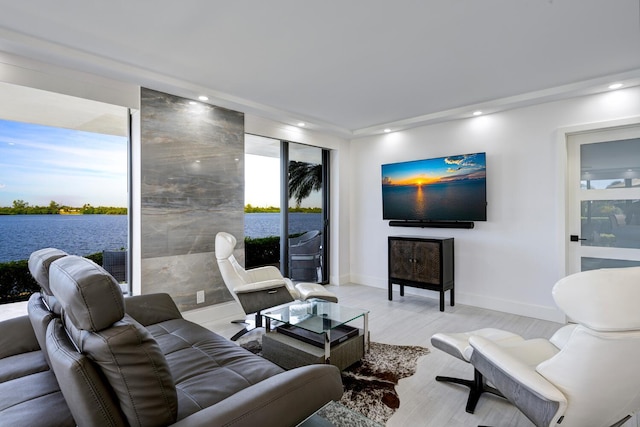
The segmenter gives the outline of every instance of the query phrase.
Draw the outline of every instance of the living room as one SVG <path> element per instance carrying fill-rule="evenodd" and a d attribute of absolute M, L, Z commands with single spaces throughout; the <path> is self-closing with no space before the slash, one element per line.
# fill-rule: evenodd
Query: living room
<path fill-rule="evenodd" d="M 570 219 L 570 172 L 569 136 L 640 125 L 640 77 L 638 4 L 634 1 L 620 2 L 607 20 L 598 15 L 606 8 L 590 2 L 588 7 L 574 1 L 567 5 L 548 1 L 529 12 L 562 11 L 562 18 L 575 13 L 588 22 L 594 37 L 562 44 L 538 55 L 523 80 L 564 71 L 551 85 L 508 86 L 519 79 L 503 62 L 483 63 L 492 75 L 504 73 L 504 89 L 496 82 L 491 97 L 473 91 L 484 82 L 460 71 L 468 63 L 450 66 L 462 83 L 447 85 L 439 82 L 432 91 L 415 94 L 406 88 L 388 102 L 391 115 L 352 118 L 352 126 L 333 123 L 307 111 L 290 110 L 291 105 L 267 106 L 257 100 L 244 103 L 249 88 L 229 93 L 187 80 L 160 68 L 162 58 L 140 55 L 140 62 L 128 70 L 124 57 L 116 60 L 118 44 L 99 50 L 100 46 L 84 45 L 69 33 L 55 37 L 65 14 L 61 12 L 50 21 L 40 16 L 42 26 L 28 21 L 35 6 L 8 5 L 0 24 L 3 29 L 0 68 L 2 81 L 125 105 L 134 110 L 132 164 L 132 282 L 135 295 L 167 290 L 174 298 L 193 301 L 194 307 L 183 315 L 201 323 L 224 324 L 242 311 L 228 294 L 212 300 L 209 295 L 220 295 L 224 285 L 219 275 L 206 284 L 217 271 L 211 249 L 187 254 L 145 253 L 151 246 L 142 228 L 147 225 L 141 183 L 145 159 L 140 139 L 148 122 L 134 113 L 145 109 L 143 87 L 188 101 L 207 91 L 212 109 L 220 107 L 243 114 L 242 132 L 327 148 L 331 151 L 331 239 L 329 283 L 338 295 L 383 310 L 403 306 L 426 322 L 419 330 L 427 335 L 409 344 L 407 333 L 372 329 L 373 340 L 401 337 L 397 343 L 429 346 L 430 322 L 464 329 L 524 322 L 516 327 L 519 333 L 549 335 L 552 329 L 547 322 L 564 323 L 566 319 L 553 300 L 552 289 L 557 281 L 574 270 L 575 244 L 568 236 L 582 232 Z M 486 152 L 487 184 L 487 221 L 476 221 L 473 229 L 413 228 L 390 227 L 382 214 L 380 165 L 478 152 Z M 443 313 L 438 313 L 436 292 L 408 289 L 404 299 L 394 295 L 394 303 L 387 302 L 387 238 L 398 235 L 452 237 L 455 241 L 455 309 L 447 304 Z M 241 236 L 240 223 L 229 220 L 233 213 L 225 212 L 224 221 L 216 222 L 208 235 L 210 248 L 216 231 L 231 231 Z M 525 20 L 527 39 L 544 36 L 544 24 Z M 435 110 L 420 109 L 421 99 L 446 98 L 449 91 L 455 92 Z M 593 41 L 609 32 L 609 47 L 619 41 L 622 47 L 612 53 Z M 343 69 L 335 78 L 349 80 L 352 87 L 364 76 Z M 561 25 L 564 19 L 553 16 L 553 35 L 573 34 Z M 209 291 L 206 306 L 195 307 L 197 288 Z M 357 12 L 348 7 L 338 23 L 356 22 Z M 446 396 L 459 400 L 457 410 L 463 411 L 464 391 L 454 390 Z M 416 107 L 412 116 L 397 112 L 403 101 Z M 266 100 L 264 92 L 277 92 L 275 86 L 256 89 L 256 99 Z M 567 50 L 571 48 L 587 51 L 575 63 Z M 555 71 L 554 66 L 569 57 L 570 68 Z M 590 49 L 606 59 L 586 61 Z M 430 357 L 446 365 L 447 357 L 433 357 L 438 351 L 432 348 Z M 341 57 L 321 70 L 332 72 Z M 510 29 L 492 36 L 508 39 Z M 625 86 L 614 90 L 607 88 L 615 82 Z M 470 98 L 458 98 L 459 93 L 471 92 Z M 323 17 L 333 16 L 330 10 L 322 9 Z M 302 85 L 291 90 L 305 95 Z M 383 302 L 381 308 L 371 301 L 372 297 Z M 376 91 L 371 85 L 360 96 Z M 523 57 L 502 59 L 514 63 Z M 300 120 L 308 124 L 303 128 L 296 125 Z M 594 29 L 602 21 L 607 28 Z M 377 96 L 371 104 L 383 104 Z M 376 21 L 375 31 L 385 23 Z"/>

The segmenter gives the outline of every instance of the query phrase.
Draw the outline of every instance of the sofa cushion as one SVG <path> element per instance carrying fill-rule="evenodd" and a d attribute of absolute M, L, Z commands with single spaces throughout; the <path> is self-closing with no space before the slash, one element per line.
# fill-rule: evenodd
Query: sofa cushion
<path fill-rule="evenodd" d="M 58 315 L 49 310 L 49 308 L 43 299 L 41 292 L 36 292 L 31 295 L 28 301 L 27 309 L 31 327 L 36 337 L 41 349 L 44 349 L 46 344 L 46 332 L 48 325 L 52 319 L 59 317 Z M 45 351 L 43 353 L 48 362 L 48 356 Z"/>
<path fill-rule="evenodd" d="M 64 313 L 77 329 L 89 331 L 98 331 L 108 327 L 123 318 L 124 312 L 124 300 L 119 286 L 113 277 L 102 268 L 89 259 L 77 256 L 67 256 L 54 261 L 50 267 L 49 276 L 51 289 L 61 305 Z"/>
<path fill-rule="evenodd" d="M 198 325 L 182 319 L 174 319 L 146 327 L 155 338 L 164 354 L 175 382 L 178 398 L 178 420 L 202 409 L 215 404 L 250 386 L 283 372 L 283 369 L 272 363 L 243 349 L 236 344 Z"/>
<path fill-rule="evenodd" d="M 49 370 L 49 366 L 42 351 L 37 350 L 0 359 L 0 383 L 1 383 L 25 376 L 40 372 Z"/>
<path fill-rule="evenodd" d="M 34 426 L 39 425 L 72 426 L 76 425 L 61 393 L 54 375 L 50 370 L 47 370 L 0 383 L 0 426 Z"/>
<path fill-rule="evenodd" d="M 50 269 L 50 286 L 61 305 L 68 335 L 79 352 L 86 355 L 94 362 L 114 393 L 122 412 L 131 426 L 157 426 L 170 424 L 175 421 L 177 412 L 177 401 L 175 387 L 166 361 L 157 343 L 145 328 L 124 312 L 124 302 L 118 284 L 105 270 L 86 258 L 69 256 L 52 262 Z M 53 366 L 57 376 L 64 375 L 64 370 L 60 371 Z M 67 393 L 61 381 L 62 390 Z M 48 331 L 47 346 L 50 342 Z M 75 402 L 69 402 L 73 407 Z"/>
<path fill-rule="evenodd" d="M 49 310 L 55 314 L 60 315 L 60 308 L 56 300 L 53 296 L 49 286 L 49 267 L 52 262 L 69 254 L 61 250 L 53 248 L 45 248 L 36 251 L 31 254 L 28 261 L 28 265 L 30 273 L 42 289 L 42 297 Z"/>
<path fill-rule="evenodd" d="M 10 356 L 41 349 L 40 348 L 29 319 L 26 315 L 5 320 L 0 323 L 0 359 Z"/>
<path fill-rule="evenodd" d="M 177 405 L 176 391 L 169 367 L 158 345 L 148 331 L 126 314 L 123 319 L 110 327 L 101 331 L 83 334 L 82 349 L 98 366 L 116 394 L 123 412 L 131 425 L 164 425 L 176 421 Z"/>
<path fill-rule="evenodd" d="M 169 294 L 163 293 L 148 294 L 133 296 L 125 298 L 125 309 L 128 314 L 138 322 L 144 326 L 146 326 L 173 319 L 182 319 L 182 315 Z"/>
<path fill-rule="evenodd" d="M 104 427 L 119 427 L 128 425 L 111 390 L 103 383 L 103 378 L 96 365 L 86 355 L 79 353 L 71 342 L 63 327 L 60 319 L 54 319 L 48 326 L 46 338 L 46 347 L 52 368 L 57 377 L 62 392 L 74 418 L 79 420 L 79 425 L 94 425 Z"/>

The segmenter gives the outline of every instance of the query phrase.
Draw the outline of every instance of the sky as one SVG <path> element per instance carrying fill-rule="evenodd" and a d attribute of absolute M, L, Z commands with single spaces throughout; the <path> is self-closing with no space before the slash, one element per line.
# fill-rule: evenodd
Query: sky
<path fill-rule="evenodd" d="M 392 185 L 426 185 L 441 182 L 451 181 L 463 179 L 484 178 L 486 174 L 486 162 L 484 153 L 471 154 L 413 161 L 382 165 L 382 176 L 383 184 Z"/>
<path fill-rule="evenodd" d="M 61 205 L 80 207 L 84 205 L 127 207 L 127 138 L 24 123 L 0 120 L 0 206 L 12 206 L 14 200 L 23 200 L 31 206 L 48 206 L 52 200 Z"/>
<path fill-rule="evenodd" d="M 84 205 L 127 207 L 127 139 L 123 137 L 10 121 L 0 119 L 0 207 L 11 207 L 14 200 L 23 200 L 31 206 L 48 206 L 52 200 L 61 205 L 80 207 Z M 253 155 L 245 155 L 245 203 L 257 207 L 280 206 L 279 180 L 280 167 L 278 158 Z M 301 207 L 321 207 L 320 193 L 315 193 L 302 202 Z"/>
<path fill-rule="evenodd" d="M 272 206 L 276 207 L 280 206 L 280 158 L 245 154 L 245 204 L 250 204 L 255 207 L 268 207 Z M 301 207 L 322 207 L 321 196 L 319 192 L 313 192 L 308 198 L 302 201 Z M 295 201 L 291 200 L 289 206 L 295 206 Z"/>

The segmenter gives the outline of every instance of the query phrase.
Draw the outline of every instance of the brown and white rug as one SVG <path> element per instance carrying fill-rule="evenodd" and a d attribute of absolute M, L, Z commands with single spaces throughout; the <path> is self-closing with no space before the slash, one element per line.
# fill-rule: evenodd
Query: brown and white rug
<path fill-rule="evenodd" d="M 400 400 L 396 392 L 395 387 L 400 379 L 411 376 L 416 372 L 418 359 L 430 352 L 427 348 L 416 346 L 400 346 L 371 342 L 369 351 L 361 361 L 353 365 L 342 372 L 343 383 L 345 390 L 342 398 L 339 403 L 375 422 L 384 425 L 387 421 L 400 406 Z M 327 410 L 323 410 L 319 414 L 337 426 L 354 424 L 345 424 L 345 413 L 329 406 Z M 254 340 L 241 342 L 242 346 L 259 355 L 262 343 L 256 339 L 257 334 L 251 334 Z"/>

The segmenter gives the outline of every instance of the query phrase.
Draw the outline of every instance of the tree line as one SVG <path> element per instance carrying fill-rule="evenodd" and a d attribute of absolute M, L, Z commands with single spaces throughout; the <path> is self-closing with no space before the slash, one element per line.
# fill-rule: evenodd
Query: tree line
<path fill-rule="evenodd" d="M 280 208 L 272 206 L 266 207 L 255 207 L 250 204 L 247 204 L 244 209 L 244 213 L 280 213 Z M 313 207 L 309 208 L 301 207 L 289 207 L 288 211 L 296 213 L 321 213 L 322 209 L 319 207 Z"/>
<path fill-rule="evenodd" d="M 89 204 L 85 204 L 81 207 L 72 207 L 65 205 L 61 205 L 52 200 L 48 206 L 32 206 L 23 200 L 14 200 L 11 207 L 0 207 L 0 215 L 23 215 L 36 214 L 40 215 L 47 214 L 53 215 L 60 214 L 96 214 L 119 215 L 127 215 L 127 208 L 123 207 L 109 207 L 101 206 L 95 207 Z"/>

